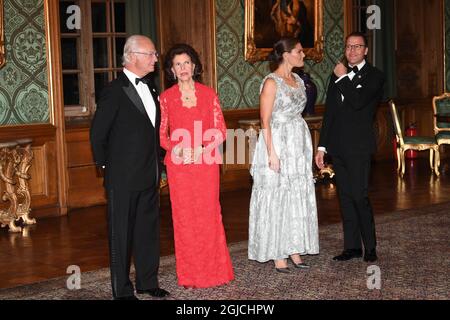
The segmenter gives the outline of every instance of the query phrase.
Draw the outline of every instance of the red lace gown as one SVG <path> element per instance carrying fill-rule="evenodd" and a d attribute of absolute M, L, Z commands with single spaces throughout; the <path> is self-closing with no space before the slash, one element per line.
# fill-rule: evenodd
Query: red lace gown
<path fill-rule="evenodd" d="M 172 210 L 172 215 L 174 230 L 176 265 L 178 284 L 182 286 L 200 288 L 212 287 L 227 283 L 234 279 L 233 270 L 225 236 L 219 200 L 219 164 L 222 160 L 217 148 L 224 140 L 226 136 L 226 127 L 218 98 L 213 90 L 199 83 L 195 83 L 197 106 L 189 108 L 183 106 L 178 85 L 173 86 L 160 95 L 161 115 L 160 133 L 161 145 L 167 151 L 165 159 Z M 178 164 L 179 160 L 173 155 L 172 150 L 177 145 L 194 148 L 202 145 L 206 147 L 205 151 L 201 158 L 194 164 Z M 185 136 L 188 131 L 191 138 Z M 217 160 L 211 163 L 213 158 Z"/>

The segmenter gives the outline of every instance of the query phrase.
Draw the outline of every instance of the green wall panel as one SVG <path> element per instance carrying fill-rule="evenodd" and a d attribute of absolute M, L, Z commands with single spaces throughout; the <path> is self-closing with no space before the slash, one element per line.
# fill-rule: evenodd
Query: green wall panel
<path fill-rule="evenodd" d="M 49 123 L 48 90 L 44 20 L 44 0 L 4 0 L 4 24 L 6 59 L 6 63 L 0 71 L 0 125 L 8 125 L 34 123 Z"/>

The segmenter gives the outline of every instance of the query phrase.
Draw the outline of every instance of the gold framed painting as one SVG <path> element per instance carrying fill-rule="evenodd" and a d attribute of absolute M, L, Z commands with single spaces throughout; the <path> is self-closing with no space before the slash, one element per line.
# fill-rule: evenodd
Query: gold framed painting
<path fill-rule="evenodd" d="M 3 18 L 4 20 L 3 13 L 3 0 L 0 0 L 0 68 L 4 65 L 5 61 L 5 52 L 4 35 Z"/>
<path fill-rule="evenodd" d="M 323 58 L 323 0 L 245 0 L 245 59 L 250 62 L 253 62 L 265 60 L 271 51 L 274 43 L 280 38 L 285 36 L 298 38 L 303 46 L 306 55 L 306 59 L 311 59 L 319 63 Z"/>

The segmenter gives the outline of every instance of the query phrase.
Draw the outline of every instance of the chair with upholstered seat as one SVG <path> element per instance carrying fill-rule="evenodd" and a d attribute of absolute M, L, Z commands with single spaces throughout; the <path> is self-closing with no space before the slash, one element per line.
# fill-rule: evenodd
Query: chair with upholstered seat
<path fill-rule="evenodd" d="M 441 95 L 433 97 L 432 104 L 433 104 L 434 124 L 434 130 L 436 138 L 437 144 L 441 150 L 440 146 L 446 144 L 450 144 L 450 93 L 446 92 Z M 439 168 L 440 163 L 438 163 Z"/>
<path fill-rule="evenodd" d="M 393 100 L 390 100 L 389 102 L 391 114 L 393 119 L 394 128 L 397 142 L 397 170 L 399 174 L 403 177 L 405 172 L 405 157 L 404 153 L 408 150 L 416 150 L 418 151 L 429 150 L 430 153 L 429 158 L 431 170 L 438 176 L 439 176 L 438 166 L 440 157 L 439 156 L 439 147 L 436 141 L 435 137 L 418 136 L 404 137 L 402 131 L 396 106 Z"/>

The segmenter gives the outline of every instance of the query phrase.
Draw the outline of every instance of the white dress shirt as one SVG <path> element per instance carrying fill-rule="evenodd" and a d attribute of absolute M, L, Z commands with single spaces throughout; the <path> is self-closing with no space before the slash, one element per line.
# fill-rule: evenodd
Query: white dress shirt
<path fill-rule="evenodd" d="M 140 77 L 135 74 L 127 69 L 123 68 L 124 73 L 136 89 L 143 103 L 148 116 L 155 127 L 156 107 L 152 95 L 148 86 L 141 81 L 136 85 L 135 79 Z"/>

